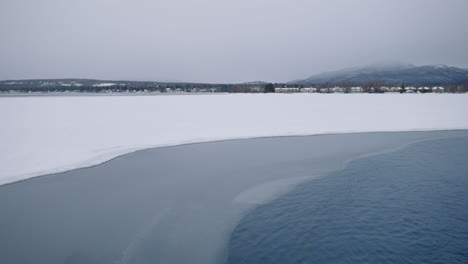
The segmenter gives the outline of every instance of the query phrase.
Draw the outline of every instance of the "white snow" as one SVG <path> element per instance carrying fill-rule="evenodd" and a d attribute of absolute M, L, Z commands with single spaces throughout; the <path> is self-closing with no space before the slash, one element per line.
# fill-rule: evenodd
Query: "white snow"
<path fill-rule="evenodd" d="M 112 96 L 30 97 L 0 98 L 1 125 L 0 134 L 0 185 L 41 175 L 99 164 L 120 155 L 144 148 L 237 138 L 355 132 L 460 129 L 468 129 L 468 94 L 459 95 L 449 94 L 389 94 L 381 95 L 359 94 L 226 94 L 222 95 L 204 95 L 126 96 Z"/>

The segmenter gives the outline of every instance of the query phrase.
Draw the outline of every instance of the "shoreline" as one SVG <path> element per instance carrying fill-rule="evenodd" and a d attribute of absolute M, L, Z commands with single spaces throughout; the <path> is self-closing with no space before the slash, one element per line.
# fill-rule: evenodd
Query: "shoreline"
<path fill-rule="evenodd" d="M 152 149 L 177 147 L 182 146 L 197 144 L 215 143 L 220 142 L 241 140 L 260 139 L 295 137 L 304 137 L 328 135 L 357 134 L 382 133 L 404 133 L 421 132 L 468 131 L 468 128 L 455 128 L 453 129 L 420 129 L 400 131 L 361 131 L 339 132 L 334 132 L 314 134 L 300 134 L 282 135 L 260 136 L 229 138 L 198 140 L 176 143 L 172 143 L 157 145 L 126 147 L 118 148 L 111 150 L 107 153 L 92 157 L 88 160 L 80 162 L 74 165 L 70 165 L 65 168 L 61 167 L 35 173 L 11 177 L 0 179 L 0 187 L 7 185 L 18 183 L 37 178 L 52 175 L 88 168 L 96 167 L 120 157 L 137 152 Z M 431 140 L 429 139 L 424 139 L 420 141 Z M 409 143 L 407 144 L 410 145 L 417 142 Z M 354 158 L 348 161 L 349 162 L 355 159 Z M 346 164 L 342 166 L 346 167 Z"/>

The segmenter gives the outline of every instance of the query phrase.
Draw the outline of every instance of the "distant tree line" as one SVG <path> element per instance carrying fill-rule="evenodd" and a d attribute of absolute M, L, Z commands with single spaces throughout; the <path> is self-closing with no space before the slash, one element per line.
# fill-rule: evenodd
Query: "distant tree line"
<path fill-rule="evenodd" d="M 50 80 L 56 82 L 56 84 L 45 85 L 41 85 L 36 81 L 23 81 L 13 84 L 8 84 L 13 82 L 3 81 L 0 82 L 0 92 L 4 93 L 9 91 L 20 92 L 62 92 L 66 91 L 95 93 L 106 92 L 159 92 L 163 93 L 168 91 L 173 92 L 184 92 L 188 93 L 195 92 L 214 92 L 237 93 L 270 93 L 275 92 L 275 88 L 291 87 L 296 88 L 314 87 L 319 89 L 339 87 L 343 88 L 343 92 L 347 93 L 351 91 L 350 87 L 362 87 L 363 93 L 383 93 L 382 87 L 399 87 L 405 89 L 410 86 L 417 88 L 426 86 L 431 87 L 435 85 L 423 84 L 412 84 L 388 83 L 377 81 L 361 83 L 347 82 L 316 84 L 295 84 L 283 83 L 251 84 L 215 84 L 193 83 L 166 83 L 144 82 L 137 82 L 107 81 L 110 83 L 115 83 L 115 85 L 103 86 L 96 85 L 96 82 L 77 80 L 81 86 L 65 86 L 58 84 L 56 80 Z M 436 85 L 444 87 L 446 93 L 464 93 L 468 92 L 468 83 L 454 84 L 449 84 Z M 323 89 L 327 92 L 332 92 L 332 89 Z M 101 84 L 106 81 L 100 81 Z"/>

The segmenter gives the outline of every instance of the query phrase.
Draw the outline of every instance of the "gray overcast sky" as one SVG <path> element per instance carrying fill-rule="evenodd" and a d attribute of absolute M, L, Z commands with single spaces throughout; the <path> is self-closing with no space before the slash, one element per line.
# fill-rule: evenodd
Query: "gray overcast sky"
<path fill-rule="evenodd" d="M 313 74 L 336 69 L 379 62 L 396 61 L 417 64 L 445 64 L 455 66 L 468 67 L 468 0 L 228 0 L 0 0 L 0 79 L 83 77 L 87 78 L 209 82 L 239 82 L 259 80 L 278 82 L 308 77 Z"/>

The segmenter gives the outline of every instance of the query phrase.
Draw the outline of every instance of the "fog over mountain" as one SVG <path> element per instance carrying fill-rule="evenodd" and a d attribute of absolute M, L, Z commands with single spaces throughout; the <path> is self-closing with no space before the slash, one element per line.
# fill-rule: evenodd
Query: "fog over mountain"
<path fill-rule="evenodd" d="M 468 69 L 468 15 L 468 0 L 298 0 L 244 0 L 230 1 L 208 0 L 86 0 L 74 1 L 52 0 L 1 0 L 0 5 L 0 80 L 28 79 L 77 78 L 109 80 L 129 80 L 175 82 L 241 83 L 253 81 L 285 82 L 328 71 L 383 61 L 405 61 L 420 65 L 433 65 L 444 64 Z"/>
<path fill-rule="evenodd" d="M 289 82 L 295 84 L 315 84 L 334 83 L 347 82 L 362 83 L 374 81 L 380 81 L 391 84 L 397 84 L 402 83 L 411 84 L 432 85 L 468 82 L 468 70 L 444 65 L 436 65 L 416 66 L 409 64 L 403 64 L 388 64 L 370 65 L 363 67 L 356 67 L 350 68 L 318 74 L 302 80 L 298 80 Z"/>

